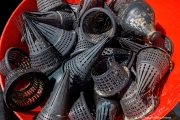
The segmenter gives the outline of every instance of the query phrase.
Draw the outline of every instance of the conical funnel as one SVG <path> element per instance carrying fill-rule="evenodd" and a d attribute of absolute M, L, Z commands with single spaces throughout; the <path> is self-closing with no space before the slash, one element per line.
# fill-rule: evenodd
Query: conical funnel
<path fill-rule="evenodd" d="M 70 71 L 70 82 L 79 86 L 82 86 L 88 83 L 90 80 L 91 74 L 90 76 L 91 70 L 93 66 L 100 56 L 103 50 L 104 46 L 108 39 L 106 38 L 105 38 L 92 47 L 86 50 L 80 54 L 67 61 L 63 64 L 63 70 L 69 69 Z"/>
<path fill-rule="evenodd" d="M 52 92 L 48 100 L 45 105 L 40 112 L 36 118 L 36 120 L 42 120 L 46 119 L 53 120 L 67 120 L 67 110 L 69 93 L 69 72 L 67 69 L 64 74 L 56 87 Z"/>
<path fill-rule="evenodd" d="M 34 21 L 33 23 L 41 32 L 52 45 L 60 52 L 62 56 L 64 56 L 68 54 L 75 44 L 76 40 L 76 34 L 74 30 L 69 31 L 62 29 L 60 29 L 56 27 L 43 23 L 37 22 L 39 21 Z"/>

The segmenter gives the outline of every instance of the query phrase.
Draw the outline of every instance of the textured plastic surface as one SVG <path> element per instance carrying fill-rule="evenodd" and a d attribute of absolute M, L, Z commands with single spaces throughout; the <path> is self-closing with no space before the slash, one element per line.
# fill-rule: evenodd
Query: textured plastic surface
<path fill-rule="evenodd" d="M 151 119 L 159 119 L 164 116 L 177 104 L 180 99 L 180 80 L 179 76 L 180 72 L 180 64 L 178 64 L 179 60 L 180 52 L 179 48 L 180 46 L 180 40 L 179 42 L 180 34 L 179 35 L 180 27 L 180 20 L 179 22 L 180 15 L 180 11 L 179 7 L 180 1 L 178 0 L 172 0 L 174 1 L 166 0 L 155 0 L 157 1 L 151 0 L 146 0 L 152 7 L 154 9 L 155 13 L 155 24 L 156 29 L 162 33 L 164 35 L 168 36 L 172 41 L 174 45 L 174 52 L 172 56 L 172 59 L 175 63 L 174 68 L 170 74 L 163 79 L 164 82 L 160 85 L 159 86 L 161 93 L 160 91 L 159 98 L 159 104 L 157 108 L 148 116 L 147 117 Z M 23 8 L 27 9 L 28 10 L 37 10 L 36 5 L 36 1 L 34 0 L 24 0 L 17 8 L 13 13 L 6 25 L 6 26 L 1 37 L 0 46 L 0 60 L 2 60 L 7 49 L 11 47 L 18 47 L 23 49 L 27 51 L 27 45 L 24 43 L 20 43 L 21 35 L 16 26 L 13 22 L 12 20 L 14 16 L 18 16 L 19 14 L 23 12 Z M 19 118 L 26 120 L 32 120 L 33 116 L 38 114 L 41 109 L 43 104 L 42 105 L 31 111 L 22 113 L 16 112 Z M 0 79 L 1 85 L 4 90 L 4 78 L 1 74 Z M 79 0 L 69 0 L 66 2 L 78 4 Z M 7 42 L 7 41 L 11 41 L 12 42 Z"/>

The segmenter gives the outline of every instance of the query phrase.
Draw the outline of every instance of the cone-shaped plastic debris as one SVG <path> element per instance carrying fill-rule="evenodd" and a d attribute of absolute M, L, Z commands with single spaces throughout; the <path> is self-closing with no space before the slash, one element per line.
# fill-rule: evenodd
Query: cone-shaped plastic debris
<path fill-rule="evenodd" d="M 153 46 L 158 47 L 159 47 L 165 50 L 171 55 L 172 55 L 174 46 L 173 45 L 172 41 L 170 40 L 172 39 L 170 39 L 166 36 L 163 35 L 157 39 L 153 42 Z"/>
<path fill-rule="evenodd" d="M 151 45 L 142 40 L 138 38 L 131 38 L 117 37 L 116 39 L 118 40 L 121 45 L 126 46 L 135 52 L 137 52 L 143 48 L 150 46 L 151 46 Z"/>
<path fill-rule="evenodd" d="M 78 41 L 76 45 L 75 49 L 73 53 L 71 53 L 71 57 L 72 57 L 86 50 L 87 49 L 91 48 L 94 44 L 93 44 L 86 40 L 82 34 L 81 29 L 79 26 L 77 29 L 78 39 Z"/>
<path fill-rule="evenodd" d="M 80 25 L 82 32 L 82 33 L 86 39 L 90 42 L 94 43 L 94 44 L 106 37 L 112 38 L 113 37 L 114 37 L 116 30 L 116 24 L 115 20 L 114 15 L 110 10 L 98 7 L 94 7 L 96 8 L 93 8 L 84 13 L 81 20 Z"/>
<path fill-rule="evenodd" d="M 103 99 L 99 101 L 96 105 L 96 120 L 114 120 L 116 115 L 119 111 L 119 105 L 116 101 L 107 99 Z"/>
<path fill-rule="evenodd" d="M 82 92 L 81 91 L 80 96 L 77 100 L 73 105 L 70 110 L 69 115 L 70 120 L 94 120 L 88 107 L 84 97 L 84 92 Z"/>
<path fill-rule="evenodd" d="M 120 65 L 128 67 L 130 69 L 135 58 L 135 53 L 132 51 L 127 49 L 115 48 L 105 48 L 104 51 L 103 51 L 101 56 L 104 58 L 105 58 L 109 57 L 114 56 L 114 57 L 117 63 L 118 62 Z"/>
<path fill-rule="evenodd" d="M 37 21 L 51 25 L 62 29 L 69 30 L 73 30 L 75 28 L 76 24 L 76 19 L 74 13 L 73 14 L 72 10 L 63 10 L 59 11 L 55 11 L 41 12 L 24 12 L 24 17 L 25 15 L 28 19 Z"/>
<path fill-rule="evenodd" d="M 60 29 L 56 27 L 46 24 L 38 22 L 39 21 L 35 21 L 33 22 L 34 24 L 41 32 L 52 45 L 60 52 L 62 56 L 64 56 L 68 54 L 70 52 L 74 45 L 76 41 L 76 34 L 74 30 L 69 31 L 62 29 Z"/>
<path fill-rule="evenodd" d="M 150 5 L 145 1 L 143 0 L 136 0 L 133 1 L 129 0 L 131 1 L 125 2 L 125 4 L 121 4 L 120 8 L 118 12 L 118 25 L 121 25 L 124 31 L 134 31 L 135 33 L 135 35 L 145 37 L 150 41 L 152 41 L 156 39 L 160 34 L 160 32 L 156 31 L 154 27 L 154 12 Z"/>
<path fill-rule="evenodd" d="M 129 119 L 140 119 L 144 117 L 150 113 L 150 112 L 154 110 L 158 103 L 158 98 L 151 93 L 148 93 L 148 92 L 143 95 L 139 95 L 139 93 L 137 96 L 137 86 L 136 82 L 132 82 L 130 86 L 126 92 L 123 97 L 120 101 L 121 106 L 123 110 L 125 117 L 127 117 Z"/>
<path fill-rule="evenodd" d="M 92 77 L 95 84 L 94 86 L 95 92 L 99 95 L 103 97 L 107 97 L 112 96 L 120 92 L 127 84 L 130 78 L 130 72 L 128 68 L 124 66 L 120 66 L 114 59 L 113 56 L 112 58 L 104 59 L 98 62 L 94 67 L 91 72 Z"/>
<path fill-rule="evenodd" d="M 28 69 L 17 68 L 13 70 L 9 72 L 9 73 L 6 77 L 5 82 L 6 82 L 3 95 L 6 104 L 11 110 L 16 111 L 26 111 L 31 110 L 35 108 L 43 102 L 48 94 L 48 88 L 49 80 L 46 75 L 39 71 L 40 70 Z"/>
<path fill-rule="evenodd" d="M 105 3 L 110 7 L 113 12 L 117 13 L 120 8 L 121 4 L 123 4 L 127 1 L 130 1 L 128 0 L 110 0 Z"/>
<path fill-rule="evenodd" d="M 69 69 L 70 71 L 70 79 L 71 83 L 75 84 L 79 86 L 82 86 L 86 84 L 90 81 L 91 74 L 91 70 L 93 66 L 100 56 L 103 50 L 104 46 L 108 39 L 109 38 L 105 38 L 92 47 L 86 50 L 80 54 L 79 54 L 71 59 L 63 63 L 63 70 Z"/>
<path fill-rule="evenodd" d="M 51 120 L 67 120 L 67 110 L 69 93 L 69 72 L 67 69 L 64 74 L 56 87 L 57 88 L 54 88 L 48 100 L 36 118 L 36 120 L 42 120 L 46 119 Z"/>
<path fill-rule="evenodd" d="M 25 26 L 26 30 L 27 37 L 26 42 L 28 46 L 30 53 L 31 67 L 35 69 L 37 69 L 43 72 L 44 73 L 49 74 L 57 68 L 62 62 L 62 58 L 59 53 L 55 50 L 53 46 L 51 46 L 49 42 L 45 39 L 38 29 L 34 26 L 32 22 L 25 17 L 24 17 L 26 28 Z"/>
<path fill-rule="evenodd" d="M 64 6 L 66 4 L 61 1 L 63 0 L 36 0 L 38 9 L 38 11 L 43 12 L 44 12 L 57 8 L 61 6 Z"/>
<path fill-rule="evenodd" d="M 140 51 L 137 55 L 136 69 L 137 73 L 136 72 L 137 84 L 137 90 L 139 94 L 144 93 L 145 93 L 149 90 L 153 91 L 156 85 L 162 78 L 167 72 L 167 71 L 172 69 L 172 63 L 171 58 L 167 52 L 161 49 L 153 47 L 148 47 L 150 48 L 145 48 Z"/>
<path fill-rule="evenodd" d="M 24 51 L 18 48 L 12 47 L 10 48 L 6 51 L 5 56 L 0 62 L 0 73 L 4 76 L 5 76 L 13 69 L 15 68 L 13 67 L 18 68 L 29 68 L 31 67 L 30 62 L 29 55 Z"/>

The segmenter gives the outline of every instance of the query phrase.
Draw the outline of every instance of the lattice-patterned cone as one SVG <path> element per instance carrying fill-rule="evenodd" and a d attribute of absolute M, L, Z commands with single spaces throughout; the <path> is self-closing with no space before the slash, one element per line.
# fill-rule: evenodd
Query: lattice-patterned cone
<path fill-rule="evenodd" d="M 73 105 L 70 110 L 69 115 L 70 120 L 94 120 L 88 107 L 86 101 L 84 97 L 84 93 L 82 92 L 81 91 L 80 96 L 77 100 Z"/>
<path fill-rule="evenodd" d="M 152 46 L 150 44 L 146 43 L 147 42 L 140 40 L 142 39 L 136 38 L 132 38 L 134 39 L 128 38 L 118 37 L 117 39 L 119 42 L 121 44 L 128 47 L 129 48 L 135 52 L 137 52 L 143 48 L 150 46 Z"/>
<path fill-rule="evenodd" d="M 49 81 L 46 75 L 39 71 L 40 70 L 28 69 L 17 68 L 13 70 L 9 72 L 9 73 L 6 77 L 5 81 L 6 83 L 3 96 L 7 106 L 12 110 L 15 111 L 26 111 L 34 109 L 36 107 L 42 103 L 48 94 L 48 85 Z"/>
<path fill-rule="evenodd" d="M 120 92 L 127 84 L 130 78 L 131 77 L 130 72 L 128 68 L 124 66 L 120 66 L 114 59 L 113 56 L 112 58 L 104 59 L 98 62 L 92 70 L 91 73 L 93 80 L 95 84 L 94 86 L 95 92 L 99 95 L 103 97 L 107 97 L 112 96 Z"/>
<path fill-rule="evenodd" d="M 103 52 L 102 53 L 102 57 L 105 58 L 109 57 L 114 56 L 115 59 L 120 65 L 128 67 L 130 69 L 135 58 L 135 53 L 133 51 L 125 49 L 117 48 L 105 48 Z"/>
<path fill-rule="evenodd" d="M 120 8 L 121 4 L 123 4 L 128 1 L 130 0 L 109 0 L 106 4 L 110 7 L 113 12 L 117 13 Z"/>
<path fill-rule="evenodd" d="M 37 21 L 51 25 L 55 27 L 56 27 L 67 30 L 73 30 L 75 28 L 76 24 L 76 19 L 74 13 L 70 10 L 66 9 L 68 10 L 55 11 L 43 12 L 25 12 L 22 14 L 28 18 L 28 19 Z"/>
<path fill-rule="evenodd" d="M 57 68 L 62 62 L 62 57 L 60 55 L 50 44 L 43 36 L 40 32 L 34 25 L 31 21 L 24 17 L 26 28 L 25 26 L 26 30 L 27 37 L 26 42 L 28 46 L 30 53 L 31 67 L 35 69 L 37 69 L 48 75 L 49 74 Z"/>
<path fill-rule="evenodd" d="M 108 120 L 106 119 L 110 120 L 114 120 L 116 115 L 119 111 L 120 107 L 119 109 L 119 105 L 116 101 L 107 99 L 103 99 L 99 101 L 96 105 L 96 120 Z"/>
<path fill-rule="evenodd" d="M 60 81 L 59 81 L 57 86 L 53 90 L 51 93 L 51 94 L 48 100 L 36 118 L 36 120 L 42 120 L 46 119 L 53 120 L 67 120 L 67 110 L 69 93 L 69 72 L 67 69 L 63 75 Z"/>
<path fill-rule="evenodd" d="M 86 40 L 82 34 L 80 27 L 77 29 L 78 33 L 77 31 L 78 37 L 78 41 L 76 45 L 75 49 L 73 53 L 71 53 L 71 57 L 75 56 L 80 53 L 92 47 L 94 44 L 93 44 Z"/>
<path fill-rule="evenodd" d="M 93 66 L 100 56 L 103 50 L 104 46 L 108 39 L 109 38 L 105 38 L 92 47 L 88 49 L 74 57 L 69 60 L 65 61 L 63 65 L 63 70 L 69 69 L 70 71 L 70 82 L 79 86 L 82 86 L 86 84 L 90 81 L 91 74 L 91 70 Z"/>
<path fill-rule="evenodd" d="M 42 12 L 46 12 L 53 9 L 57 8 L 61 6 L 64 6 L 66 4 L 60 0 L 36 0 L 38 9 L 38 11 Z"/>
<path fill-rule="evenodd" d="M 152 8 L 146 1 L 142 0 L 131 1 L 125 2 L 125 4 L 121 4 L 120 8 L 118 12 L 118 25 L 121 25 L 124 31 L 134 31 L 136 36 L 148 37 L 146 38 L 150 41 L 156 40 L 155 39 L 160 36 L 160 32 L 156 31 L 154 27 L 154 12 Z"/>
<path fill-rule="evenodd" d="M 46 24 L 38 22 L 39 21 L 35 21 L 33 22 L 34 24 L 41 32 L 52 45 L 60 52 L 62 56 L 64 56 L 68 54 L 71 50 L 75 44 L 76 40 L 76 34 L 74 30 L 69 31 L 62 29 L 60 29 L 56 27 Z"/>
<path fill-rule="evenodd" d="M 31 68 L 29 56 L 26 52 L 18 48 L 12 47 L 8 49 L 5 54 L 5 57 L 1 60 L 0 65 L 0 73 L 4 76 L 6 76 L 12 69 L 17 68 L 23 68 L 28 69 L 26 68 Z"/>
<path fill-rule="evenodd" d="M 125 117 L 129 118 L 127 119 L 132 119 L 132 120 L 136 119 L 140 119 L 144 117 L 154 110 L 158 103 L 158 98 L 151 93 L 148 93 L 148 92 L 143 95 L 141 95 L 137 94 L 137 86 L 136 82 L 132 82 L 126 93 L 125 93 L 123 97 L 120 101 L 121 106 L 123 110 Z"/>
<path fill-rule="evenodd" d="M 92 8 L 83 14 L 80 25 L 82 32 L 82 33 L 86 39 L 90 42 L 95 44 L 96 43 L 104 38 L 108 37 L 110 38 L 114 37 L 116 30 L 116 24 L 115 20 L 114 15 L 110 10 L 98 7 L 94 7 L 96 8 Z"/>
<path fill-rule="evenodd" d="M 156 85 L 167 72 L 167 71 L 172 69 L 172 63 L 171 58 L 167 52 L 161 49 L 153 47 L 148 47 L 150 48 L 145 48 L 140 51 L 137 55 L 136 69 L 137 73 L 136 72 L 137 86 L 138 87 L 137 89 L 138 93 L 143 93 L 148 91 L 149 89 L 153 91 Z"/>
<path fill-rule="evenodd" d="M 172 55 L 174 47 L 172 42 L 171 39 L 170 39 L 166 36 L 163 35 L 154 41 L 153 42 L 153 46 L 158 47 L 159 47 L 165 50 L 171 55 Z"/>

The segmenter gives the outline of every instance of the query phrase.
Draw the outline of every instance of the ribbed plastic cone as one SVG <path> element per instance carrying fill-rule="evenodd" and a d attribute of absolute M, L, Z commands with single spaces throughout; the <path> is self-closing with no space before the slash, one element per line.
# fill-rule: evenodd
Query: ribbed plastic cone
<path fill-rule="evenodd" d="M 128 47 L 129 48 L 135 52 L 137 52 L 143 48 L 150 46 L 150 45 L 143 41 L 137 38 L 131 39 L 132 38 L 127 38 L 120 37 L 116 38 L 119 42 L 121 44 Z"/>
<path fill-rule="evenodd" d="M 93 44 L 91 43 L 85 39 L 81 31 L 81 29 L 79 26 L 77 29 L 78 33 L 77 31 L 78 37 L 78 41 L 76 45 L 75 49 L 73 53 L 71 53 L 71 57 L 72 57 L 90 48 L 95 44 Z"/>
<path fill-rule="evenodd" d="M 148 93 L 148 92 L 142 95 L 137 94 L 137 86 L 136 82 L 132 82 L 130 86 L 127 90 L 123 97 L 120 101 L 121 106 L 125 116 L 125 118 L 131 119 L 135 120 L 133 119 L 138 119 L 138 120 L 146 116 L 152 111 L 154 110 L 158 103 L 158 98 L 151 93 Z"/>
<path fill-rule="evenodd" d="M 116 101 L 107 99 L 103 99 L 99 101 L 96 105 L 96 120 L 114 120 L 116 116 L 119 111 L 120 107 L 119 109 L 119 105 Z"/>
<path fill-rule="evenodd" d="M 34 24 L 41 32 L 52 45 L 60 52 L 62 56 L 64 56 L 68 54 L 70 52 L 74 45 L 76 41 L 76 34 L 74 30 L 69 31 L 62 29 L 60 29 L 56 27 L 46 24 L 38 22 L 39 21 L 35 21 L 33 22 Z"/>
<path fill-rule="evenodd" d="M 97 94 L 103 97 L 108 97 L 113 96 L 121 91 L 127 84 L 130 79 L 130 72 L 128 68 L 124 66 L 120 66 L 114 59 L 113 56 L 112 58 L 104 59 L 98 62 L 93 68 L 91 72 L 92 77 L 95 85 L 94 84 L 94 89 Z"/>
<path fill-rule="evenodd" d="M 79 85 L 77 86 L 82 86 L 88 83 L 90 79 L 90 76 L 91 70 L 93 66 L 96 62 L 100 56 L 103 50 L 104 46 L 108 39 L 109 38 L 105 38 L 92 47 L 86 50 L 80 54 L 67 61 L 63 64 L 63 70 L 69 69 L 70 71 L 70 81 L 74 84 Z"/>
<path fill-rule="evenodd" d="M 26 69 L 31 67 L 30 62 L 29 55 L 24 51 L 18 48 L 13 47 L 9 48 L 6 52 L 4 57 L 0 62 L 0 73 L 4 76 L 6 76 L 12 69 L 17 68 L 24 68 Z"/>
<path fill-rule="evenodd" d="M 43 72 L 44 73 L 48 74 L 55 70 L 62 62 L 62 57 L 60 55 L 50 44 L 43 36 L 38 29 L 34 26 L 32 22 L 25 17 L 24 17 L 26 28 L 25 26 L 26 30 L 27 37 L 26 42 L 28 46 L 30 53 L 29 57 L 30 55 L 31 64 L 32 68 L 37 69 Z"/>
<path fill-rule="evenodd" d="M 57 88 L 54 88 L 48 100 L 36 118 L 36 120 L 42 120 L 46 119 L 51 120 L 67 120 L 67 110 L 68 104 L 67 100 L 68 102 L 69 92 L 69 72 L 67 69 L 64 74 L 56 87 Z"/>
<path fill-rule="evenodd" d="M 135 35 L 145 37 L 150 41 L 152 41 L 156 39 L 156 38 L 160 36 L 160 32 L 156 31 L 154 27 L 154 21 L 155 23 L 154 15 L 155 17 L 154 12 L 152 8 L 146 1 L 142 0 L 131 0 L 127 2 L 124 3 L 126 4 L 121 4 L 120 8 L 118 12 L 118 24 L 121 25 L 124 31 L 134 31 L 135 33 Z"/>
<path fill-rule="evenodd" d="M 66 4 L 64 3 L 60 0 L 36 0 L 38 9 L 38 11 L 43 12 L 44 12 L 57 8 L 61 6 L 64 6 Z"/>
<path fill-rule="evenodd" d="M 76 23 L 76 19 L 74 13 L 73 14 L 72 10 L 60 10 L 62 11 L 57 11 L 41 12 L 24 12 L 24 17 L 25 15 L 28 19 L 37 21 L 51 25 L 55 27 L 56 27 L 67 30 L 73 30 L 75 27 Z"/>
<path fill-rule="evenodd" d="M 168 53 L 167 54 L 164 50 L 157 48 L 150 47 L 148 48 L 143 49 L 138 53 L 137 57 L 136 68 L 137 74 L 136 72 L 137 84 L 137 89 L 138 93 L 144 93 L 148 91 L 149 90 L 153 91 L 156 85 L 162 78 L 167 72 L 167 71 L 172 69 L 172 63 L 171 58 Z"/>
<path fill-rule="evenodd" d="M 84 97 L 84 93 L 82 92 L 81 91 L 80 96 L 77 100 L 73 105 L 70 110 L 69 115 L 70 120 L 94 120 L 91 114 L 86 102 Z"/>

